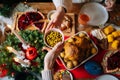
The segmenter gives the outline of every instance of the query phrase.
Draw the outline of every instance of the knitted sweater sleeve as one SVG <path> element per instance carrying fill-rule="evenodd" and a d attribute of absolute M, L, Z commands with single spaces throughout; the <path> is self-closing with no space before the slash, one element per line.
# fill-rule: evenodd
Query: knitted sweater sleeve
<path fill-rule="evenodd" d="M 56 8 L 60 6 L 64 7 L 66 10 L 70 10 L 72 6 L 72 0 L 52 0 Z"/>
<path fill-rule="evenodd" d="M 41 72 L 42 76 L 42 80 L 53 80 L 53 75 L 51 70 L 44 70 Z"/>

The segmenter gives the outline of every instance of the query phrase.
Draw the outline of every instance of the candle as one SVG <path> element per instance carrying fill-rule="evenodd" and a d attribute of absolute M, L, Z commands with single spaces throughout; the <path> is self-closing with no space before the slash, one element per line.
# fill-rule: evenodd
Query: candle
<path fill-rule="evenodd" d="M 21 36 L 13 29 L 12 28 L 10 25 L 7 25 L 16 36 L 23 44 L 27 45 L 27 44 Z"/>
<path fill-rule="evenodd" d="M 7 49 L 11 52 L 12 52 L 17 55 L 18 55 L 18 53 L 15 49 L 11 47 L 7 47 Z"/>
<path fill-rule="evenodd" d="M 24 60 L 22 60 L 16 57 L 14 57 L 14 60 L 19 63 L 24 65 L 29 66 L 30 64 L 30 62 L 24 62 Z"/>
<path fill-rule="evenodd" d="M 23 44 L 27 45 L 27 44 L 19 34 L 14 30 L 12 30 L 12 31 L 16 36 Z"/>

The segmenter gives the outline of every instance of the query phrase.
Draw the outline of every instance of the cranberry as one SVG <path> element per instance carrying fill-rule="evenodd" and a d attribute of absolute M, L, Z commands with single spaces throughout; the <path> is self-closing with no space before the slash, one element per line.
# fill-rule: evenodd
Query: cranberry
<path fill-rule="evenodd" d="M 38 23 L 34 23 L 35 26 L 41 30 L 42 30 L 44 23 L 45 22 L 41 22 L 41 24 L 39 21 Z"/>
<path fill-rule="evenodd" d="M 118 53 L 115 53 L 108 58 L 107 62 L 107 66 L 108 70 L 112 70 L 118 68 L 120 68 L 120 52 L 116 52 Z"/>
<path fill-rule="evenodd" d="M 35 12 L 29 12 L 25 14 L 30 17 L 28 18 L 33 22 L 37 21 L 41 19 L 43 19 L 41 15 L 39 13 Z"/>
<path fill-rule="evenodd" d="M 18 23 L 18 27 L 20 30 L 24 30 L 26 27 L 27 26 L 28 26 L 31 22 L 28 17 L 24 14 L 19 18 Z"/>
<path fill-rule="evenodd" d="M 43 27 L 43 24 L 45 23 L 39 23 L 39 20 L 42 19 L 43 19 L 43 17 L 40 13 L 36 12 L 28 12 L 25 14 L 21 15 L 19 19 L 18 20 L 18 27 L 21 31 L 22 30 L 26 29 L 27 26 L 33 23 L 34 25 L 40 29 L 40 31 Z M 35 22 L 37 22 L 38 20 L 38 23 L 34 23 Z"/>

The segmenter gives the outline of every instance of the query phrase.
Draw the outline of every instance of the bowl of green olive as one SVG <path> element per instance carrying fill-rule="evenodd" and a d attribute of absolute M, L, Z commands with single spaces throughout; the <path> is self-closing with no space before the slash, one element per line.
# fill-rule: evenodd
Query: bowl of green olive
<path fill-rule="evenodd" d="M 47 46 L 50 48 L 54 47 L 58 42 L 63 42 L 64 40 L 64 36 L 63 32 L 59 29 L 55 28 L 52 28 L 52 29 L 45 33 L 44 36 L 44 42 L 46 45 Z"/>

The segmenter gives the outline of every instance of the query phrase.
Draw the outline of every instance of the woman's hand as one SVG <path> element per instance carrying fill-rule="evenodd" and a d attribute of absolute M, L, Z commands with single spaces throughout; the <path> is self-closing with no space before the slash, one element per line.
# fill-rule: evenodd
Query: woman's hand
<path fill-rule="evenodd" d="M 111 11 L 113 8 L 115 4 L 116 0 L 105 0 L 105 6 L 108 11 Z"/>
<path fill-rule="evenodd" d="M 56 59 L 58 56 L 60 52 L 63 48 L 63 43 L 61 42 L 57 43 L 52 49 L 45 47 L 43 47 L 43 50 L 47 50 L 48 52 L 45 57 L 44 60 L 44 70 L 51 70 L 52 69 Z"/>
<path fill-rule="evenodd" d="M 65 13 L 65 9 L 62 7 L 58 7 L 56 11 L 52 16 L 51 20 L 47 26 L 45 30 L 45 32 L 46 32 L 51 29 L 51 28 L 60 26 L 64 17 Z"/>

